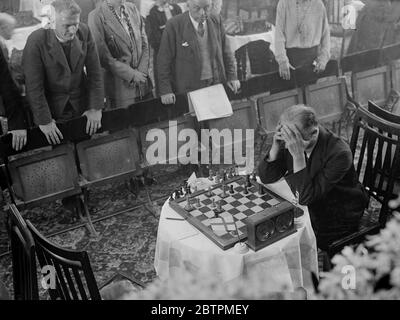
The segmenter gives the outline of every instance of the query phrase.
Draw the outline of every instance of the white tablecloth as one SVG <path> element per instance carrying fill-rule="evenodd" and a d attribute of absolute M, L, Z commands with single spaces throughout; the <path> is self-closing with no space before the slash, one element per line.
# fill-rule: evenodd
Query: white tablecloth
<path fill-rule="evenodd" d="M 269 43 L 270 43 L 270 49 L 275 55 L 275 43 L 274 39 L 275 35 L 275 28 L 273 25 L 270 31 L 262 33 L 246 35 L 234 36 L 227 35 L 228 43 L 232 52 L 234 52 L 237 50 L 241 47 L 253 41 L 263 40 Z"/>
<path fill-rule="evenodd" d="M 226 284 L 252 272 L 267 274 L 271 291 L 280 291 L 283 285 L 290 291 L 299 287 L 312 291 L 312 285 L 310 275 L 310 271 L 318 275 L 318 267 L 317 250 L 315 236 L 312 229 L 307 207 L 301 207 L 305 211 L 303 226 L 299 228 L 297 232 L 256 252 L 250 249 L 246 254 L 239 254 L 232 248 L 224 251 L 186 221 L 169 220 L 165 217 L 180 217 L 166 202 L 163 206 L 159 222 L 154 265 L 158 276 L 163 280 L 178 275 L 185 270 L 199 271 L 216 275 Z M 288 185 L 284 180 L 267 186 L 268 188 L 283 197 L 292 200 L 293 196 Z"/>

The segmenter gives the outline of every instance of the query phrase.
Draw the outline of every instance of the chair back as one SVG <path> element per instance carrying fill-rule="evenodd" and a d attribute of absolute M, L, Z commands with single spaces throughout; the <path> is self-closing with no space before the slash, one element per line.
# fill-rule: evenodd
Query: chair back
<path fill-rule="evenodd" d="M 353 99 L 360 105 L 364 107 L 368 106 L 368 101 L 371 100 L 380 105 L 384 105 L 390 93 L 391 88 L 390 69 L 388 66 L 384 66 L 364 71 L 360 72 L 353 72 L 351 80 L 352 80 Z"/>
<path fill-rule="evenodd" d="M 8 208 L 8 212 L 7 227 L 11 244 L 12 268 L 13 277 L 14 297 L 15 300 L 39 300 L 37 272 L 35 253 L 35 244 L 32 235 L 19 211 L 15 205 L 11 204 Z"/>
<path fill-rule="evenodd" d="M 13 193 L 27 205 L 32 205 L 46 201 L 51 201 L 78 194 L 81 192 L 78 181 L 78 170 L 75 162 L 74 147 L 72 144 L 65 144 L 51 150 L 41 151 L 33 154 L 25 155 L 19 155 L 14 159 L 9 159 L 8 167 L 10 172 Z"/>
<path fill-rule="evenodd" d="M 360 181 L 371 196 L 382 204 L 379 219 L 379 223 L 384 227 L 389 210 L 388 203 L 394 196 L 393 193 L 394 183 L 399 172 L 400 168 L 400 125 L 383 120 L 365 109 L 361 107 L 357 109 L 354 120 L 353 132 L 350 145 L 355 161 L 355 166 L 358 177 Z"/>
<path fill-rule="evenodd" d="M 400 124 L 400 115 L 397 115 L 386 110 L 378 106 L 378 105 L 371 101 L 368 101 L 368 111 L 381 118 L 389 122 Z"/>
<path fill-rule="evenodd" d="M 58 246 L 52 243 L 41 234 L 32 224 L 28 219 L 26 223 L 35 241 L 37 258 L 42 269 L 45 266 L 51 267 L 55 271 L 54 278 L 55 287 L 49 289 L 49 293 L 52 300 L 102 300 L 99 291 L 91 266 L 87 252 L 67 249 Z"/>
<path fill-rule="evenodd" d="M 303 103 L 303 93 L 300 88 L 278 93 L 258 98 L 257 101 L 257 108 L 258 112 L 259 124 L 269 135 L 273 135 L 278 124 L 281 114 L 288 108 L 294 105 Z"/>
<path fill-rule="evenodd" d="M 337 78 L 306 86 L 305 90 L 306 104 L 314 108 L 321 123 L 327 123 L 340 120 L 344 111 L 347 102 L 345 77 L 339 77 Z"/>
<path fill-rule="evenodd" d="M 135 174 L 139 167 L 139 150 L 135 133 L 131 129 L 127 129 L 94 139 L 86 140 L 77 144 L 77 152 L 83 177 L 90 183 L 94 185 L 108 183 L 120 179 L 127 178 Z"/>

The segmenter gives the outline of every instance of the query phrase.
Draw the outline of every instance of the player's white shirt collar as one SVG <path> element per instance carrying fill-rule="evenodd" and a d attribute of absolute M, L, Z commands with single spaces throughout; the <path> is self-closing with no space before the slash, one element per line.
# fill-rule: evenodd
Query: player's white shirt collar
<path fill-rule="evenodd" d="M 196 20 L 195 21 L 192 17 L 189 11 L 189 16 L 192 23 L 196 31 L 198 30 L 198 26 L 199 24 Z M 205 20 L 204 23 L 204 28 L 206 28 L 207 24 L 207 20 Z"/>

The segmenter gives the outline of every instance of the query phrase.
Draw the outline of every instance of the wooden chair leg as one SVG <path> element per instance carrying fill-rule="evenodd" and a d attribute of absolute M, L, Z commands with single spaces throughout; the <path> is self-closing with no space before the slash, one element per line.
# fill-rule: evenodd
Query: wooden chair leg
<path fill-rule="evenodd" d="M 92 222 L 90 213 L 87 204 L 88 195 L 87 197 L 88 190 L 84 189 L 82 194 L 79 195 L 79 200 L 77 201 L 80 201 L 79 208 L 80 215 L 81 219 L 83 219 L 81 209 L 82 208 L 84 209 L 84 213 L 86 217 L 86 226 L 91 236 L 95 238 L 99 237 L 99 233 L 96 230 Z"/>

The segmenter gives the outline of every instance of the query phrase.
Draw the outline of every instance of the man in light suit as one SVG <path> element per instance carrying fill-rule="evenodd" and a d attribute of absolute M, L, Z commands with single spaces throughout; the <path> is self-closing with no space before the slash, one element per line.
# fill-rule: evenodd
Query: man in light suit
<path fill-rule="evenodd" d="M 211 10 L 211 0 L 187 0 L 189 11 L 174 17 L 168 21 L 162 38 L 158 56 L 158 71 L 159 91 L 163 104 L 171 104 L 175 102 L 175 93 L 181 93 L 198 89 L 219 83 L 226 83 L 235 93 L 240 89 L 240 83 L 237 78 L 234 56 L 228 46 L 224 28 L 220 16 L 210 14 Z"/>
<path fill-rule="evenodd" d="M 95 43 L 88 27 L 80 21 L 80 7 L 72 0 L 55 0 L 52 4 L 55 9 L 55 29 L 38 29 L 29 36 L 23 54 L 23 66 L 26 84 L 27 97 L 31 107 L 35 123 L 45 135 L 49 143 L 57 144 L 64 138 L 56 125 L 55 121 L 63 121 L 83 115 L 87 117 L 87 123 L 86 132 L 92 136 L 101 126 L 102 109 L 104 105 L 104 88 L 100 62 Z"/>
<path fill-rule="evenodd" d="M 126 108 L 138 101 L 152 97 L 152 88 L 149 76 L 150 55 L 149 48 L 144 22 L 137 7 L 132 3 L 128 3 L 124 0 L 105 0 L 101 5 L 89 14 L 89 26 L 96 42 L 99 53 L 102 67 L 106 70 L 104 78 L 106 95 L 108 101 L 108 105 L 112 108 Z"/>

